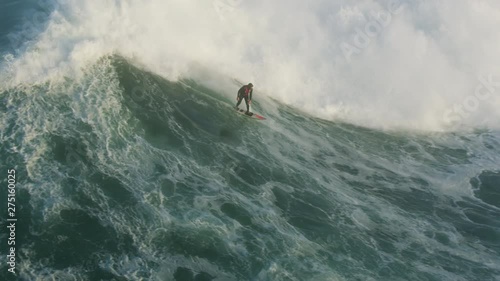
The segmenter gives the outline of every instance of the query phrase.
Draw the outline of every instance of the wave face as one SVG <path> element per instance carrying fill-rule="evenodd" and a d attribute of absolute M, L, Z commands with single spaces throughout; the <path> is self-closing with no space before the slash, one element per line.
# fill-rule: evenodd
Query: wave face
<path fill-rule="evenodd" d="M 200 3 L 189 1 L 21 1 L 8 0 L 0 3 L 0 11 L 10 11 L 0 18 L 0 140 L 0 171 L 4 176 L 11 167 L 17 170 L 17 276 L 21 280 L 403 280 L 498 280 L 500 276 L 500 169 L 500 150 L 498 78 L 498 1 L 365 1 L 355 4 L 345 1 L 219 1 Z M 261 122 L 233 112 L 236 91 L 241 85 L 237 80 L 252 81 L 256 86 L 253 109 L 268 118 Z M 0 263 L 0 280 L 14 280 L 5 263 Z M 1 231 L 0 242 L 6 243 L 8 233 Z M 0 199 L 0 209 L 7 210 L 7 200 Z M 7 256 L 6 248 L 0 246 L 0 255 Z"/>
<path fill-rule="evenodd" d="M 11 42 L 6 49 L 18 54 L 11 64 L 14 73 L 12 83 L 32 82 L 79 72 L 83 66 L 115 51 L 147 66 L 150 70 L 172 80 L 192 75 L 192 64 L 198 64 L 227 76 L 254 82 L 260 92 L 321 118 L 332 120 L 344 120 L 350 123 L 377 128 L 404 129 L 431 131 L 454 131 L 466 128 L 498 128 L 500 121 L 500 72 L 498 68 L 500 43 L 500 3 L 495 0 L 469 1 L 465 0 L 453 1 L 369 0 L 356 3 L 346 0 L 305 2 L 297 0 L 264 1 L 216 0 L 203 3 L 191 0 L 105 1 L 93 2 L 73 0 L 34 1 L 29 7 L 17 7 L 25 13 L 9 13 L 6 23 L 4 42 Z M 7 1 L 6 10 L 19 6 L 18 1 Z"/>
<path fill-rule="evenodd" d="M 254 107 L 269 120 L 257 121 L 235 113 L 232 107 L 234 96 L 228 97 L 192 80 L 169 81 L 154 73 L 138 68 L 121 56 L 104 57 L 85 69 L 80 78 L 13 88 L 2 92 L 1 171 L 14 166 L 18 172 L 19 186 L 17 201 L 20 208 L 17 235 L 19 246 L 18 271 L 22 280 L 114 280 L 278 280 L 493 280 L 500 276 L 500 236 L 498 191 L 500 154 L 500 134 L 489 131 L 457 134 L 438 134 L 386 133 L 346 124 L 328 122 L 302 113 L 275 100 L 263 97 L 255 98 Z M 9 281 L 6 265 L 2 264 L 1 279 Z"/>

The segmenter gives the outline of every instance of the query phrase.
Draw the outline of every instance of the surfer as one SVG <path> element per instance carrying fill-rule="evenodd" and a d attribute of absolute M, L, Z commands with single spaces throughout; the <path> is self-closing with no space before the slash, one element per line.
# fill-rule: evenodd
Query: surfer
<path fill-rule="evenodd" d="M 253 88 L 253 84 L 251 83 L 247 84 L 249 85 L 245 85 L 241 87 L 238 91 L 237 95 L 237 99 L 236 110 L 239 110 L 238 106 L 239 106 L 243 98 L 245 101 L 247 110 L 245 114 L 249 115 L 249 107 L 251 103 L 252 97 Z"/>

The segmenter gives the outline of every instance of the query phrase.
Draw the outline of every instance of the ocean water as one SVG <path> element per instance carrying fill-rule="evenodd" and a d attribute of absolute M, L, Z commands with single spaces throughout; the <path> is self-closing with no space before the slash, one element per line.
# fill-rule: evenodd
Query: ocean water
<path fill-rule="evenodd" d="M 195 52 L 191 36 L 174 30 L 194 28 L 183 23 L 199 13 L 197 3 L 113 1 L 80 3 L 76 1 L 2 1 L 0 35 L 2 62 L 0 92 L 0 152 L 2 228 L 0 235 L 0 280 L 316 280 L 320 281 L 341 280 L 500 280 L 500 132 L 495 125 L 498 114 L 487 110 L 498 102 L 497 95 L 452 127 L 422 117 L 427 111 L 409 111 L 405 104 L 390 111 L 380 105 L 386 96 L 359 92 L 366 100 L 363 104 L 347 98 L 341 107 L 337 102 L 344 94 L 332 90 L 326 98 L 316 81 L 308 81 L 311 92 L 294 93 L 302 88 L 282 86 L 281 90 L 290 92 L 290 100 L 259 73 L 271 53 L 279 63 L 280 54 L 267 50 L 244 51 L 255 72 L 236 67 L 237 76 L 225 73 L 234 65 L 221 63 L 219 68 L 211 66 L 225 57 L 212 57 L 214 47 L 201 35 L 212 27 L 196 26 L 199 41 L 208 43 Z M 16 276 L 8 271 L 7 183 L 7 169 L 16 169 Z M 256 87 L 252 109 L 268 119 L 258 121 L 233 112 L 234 97 L 247 73 Z M 227 13 L 221 20 L 220 9 L 214 9 L 212 18 L 200 18 L 200 23 L 226 22 L 246 4 L 238 1 L 217 2 Z M 273 78 L 279 82 L 295 80 L 293 67 L 285 63 Z M 147 41 L 149 34 L 165 29 L 170 38 Z M 154 21 L 173 16 L 178 24 L 157 26 Z M 143 19 L 146 12 L 152 15 L 147 25 L 134 24 L 135 15 Z M 425 8 L 406 2 L 406 12 Z M 182 40 L 192 56 L 173 43 Z M 323 114 L 337 104 L 337 116 Z M 408 120 L 390 121 L 406 111 Z M 410 92 L 408 98 L 415 108 L 421 108 Z M 156 15 L 154 7 L 166 8 L 165 14 Z M 221 47 L 229 59 L 235 54 Z M 234 22 L 234 29 L 243 28 L 240 22 Z M 373 1 L 371 5 L 382 5 L 385 1 Z M 271 22 L 278 31 L 281 24 Z"/>

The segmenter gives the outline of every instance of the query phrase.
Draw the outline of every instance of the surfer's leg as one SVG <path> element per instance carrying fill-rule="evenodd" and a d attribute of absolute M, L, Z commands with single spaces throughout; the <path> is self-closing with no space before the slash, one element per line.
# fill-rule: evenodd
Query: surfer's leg
<path fill-rule="evenodd" d="M 245 100 L 247 111 L 246 111 L 248 114 L 249 110 L 249 106 L 248 97 L 245 97 Z"/>
<path fill-rule="evenodd" d="M 242 97 L 238 98 L 238 101 L 236 105 L 236 109 L 238 109 L 238 107 L 240 104 L 242 100 L 241 98 Z"/>

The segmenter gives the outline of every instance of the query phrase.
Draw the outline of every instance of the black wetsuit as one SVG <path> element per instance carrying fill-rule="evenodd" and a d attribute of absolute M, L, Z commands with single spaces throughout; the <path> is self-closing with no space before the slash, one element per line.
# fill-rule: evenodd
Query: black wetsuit
<path fill-rule="evenodd" d="M 238 103 L 237 101 L 236 107 L 238 107 L 243 99 L 244 99 L 246 104 L 247 110 L 247 114 L 249 111 L 249 103 L 252 99 L 252 96 L 253 88 L 252 88 L 247 85 L 246 85 L 242 87 L 238 90 L 237 97 Z"/>

